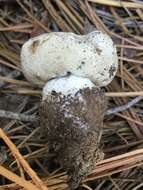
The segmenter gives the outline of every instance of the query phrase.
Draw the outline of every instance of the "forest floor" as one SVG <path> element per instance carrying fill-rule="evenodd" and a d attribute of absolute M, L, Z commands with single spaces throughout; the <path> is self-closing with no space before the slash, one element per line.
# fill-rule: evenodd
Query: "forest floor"
<path fill-rule="evenodd" d="M 26 79 L 22 73 L 20 65 L 20 56 L 21 46 L 30 38 L 46 32 L 58 31 L 71 32 L 79 34 L 85 34 L 85 29 L 92 30 L 90 27 L 103 31 L 110 35 L 116 45 L 119 59 L 119 68 L 115 78 L 109 86 L 105 88 L 109 101 L 107 114 L 104 120 L 104 130 L 102 138 L 103 149 L 105 154 L 104 160 L 98 163 L 90 175 L 85 179 L 81 188 L 91 190 L 134 190 L 143 189 L 143 65 L 143 4 L 142 0 L 117 0 L 42 0 L 38 1 L 30 0 L 0 0 L 0 189 L 5 190 L 19 190 L 23 189 L 28 190 L 61 190 L 67 188 L 67 175 L 58 164 L 58 160 L 54 160 L 52 154 L 48 153 L 48 146 L 40 138 L 40 128 L 36 118 L 38 115 L 38 109 L 41 98 L 41 89 L 33 87 Z"/>

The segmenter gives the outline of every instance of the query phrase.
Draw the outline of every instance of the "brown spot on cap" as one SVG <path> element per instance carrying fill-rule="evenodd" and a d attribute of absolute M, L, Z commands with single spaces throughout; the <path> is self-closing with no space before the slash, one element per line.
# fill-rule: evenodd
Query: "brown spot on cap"
<path fill-rule="evenodd" d="M 111 78 L 114 74 L 115 70 L 116 72 L 116 67 L 112 66 L 111 66 L 109 70 L 109 77 Z"/>
<path fill-rule="evenodd" d="M 100 55 L 102 51 L 100 48 L 96 48 L 97 54 Z"/>
<path fill-rule="evenodd" d="M 33 54 L 34 54 L 39 44 L 39 40 L 36 40 L 31 44 L 30 49 Z"/>
<path fill-rule="evenodd" d="M 102 72 L 101 71 L 100 75 L 104 76 L 104 73 Z"/>

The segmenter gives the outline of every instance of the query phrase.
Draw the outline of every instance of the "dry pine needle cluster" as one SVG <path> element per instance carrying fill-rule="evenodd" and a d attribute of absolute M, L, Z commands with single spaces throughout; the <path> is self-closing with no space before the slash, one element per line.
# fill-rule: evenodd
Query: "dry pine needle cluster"
<path fill-rule="evenodd" d="M 33 87 L 25 78 L 21 72 L 20 63 L 20 56 L 21 46 L 30 38 L 46 32 L 58 31 L 71 32 L 78 34 L 82 34 L 87 33 L 95 29 L 105 32 L 112 38 L 117 47 L 119 62 L 119 68 L 115 78 L 112 82 L 106 89 L 106 95 L 109 99 L 108 109 L 104 121 L 104 128 L 102 138 L 103 145 L 102 145 L 105 155 L 105 159 L 99 162 L 95 168 L 91 173 L 83 182 L 82 189 L 95 190 L 137 190 L 143 188 L 143 168 L 143 106 L 142 102 L 143 92 L 143 37 L 143 2 L 140 0 L 74 0 L 43 0 L 39 1 L 29 0 L 22 1 L 18 0 L 0 0 L 0 119 L 0 189 L 5 190 L 29 190 L 33 189 L 38 190 L 48 190 L 65 189 L 68 187 L 67 182 L 67 176 L 60 166 L 52 153 L 48 153 L 48 147 L 41 137 L 40 133 L 38 113 L 39 104 L 41 96 L 41 89 Z"/>

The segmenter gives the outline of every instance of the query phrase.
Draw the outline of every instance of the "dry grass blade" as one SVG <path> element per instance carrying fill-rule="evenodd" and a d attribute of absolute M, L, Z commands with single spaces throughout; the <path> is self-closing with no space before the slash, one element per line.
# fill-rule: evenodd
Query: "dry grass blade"
<path fill-rule="evenodd" d="M 71 17 L 71 19 L 75 24 L 76 25 L 77 25 L 80 31 L 80 33 L 83 33 L 84 31 L 84 29 L 82 25 L 78 20 L 72 13 L 68 8 L 69 7 L 65 7 L 67 6 L 61 1 L 56 1 L 56 2 L 59 6 L 60 7 L 63 9 L 68 16 L 70 19 Z"/>
<path fill-rule="evenodd" d="M 0 129 L 0 137 L 2 138 L 9 148 L 14 156 L 22 166 L 32 179 L 35 184 L 36 184 L 39 189 L 44 190 L 48 190 L 48 189 L 33 170 L 32 169 L 25 159 L 22 156 L 16 147 L 10 140 L 6 135 L 2 129 Z"/>
<path fill-rule="evenodd" d="M 0 60 L 0 64 L 2 64 L 13 69 L 21 71 L 20 70 L 20 68 L 7 62 L 3 60 Z"/>
<path fill-rule="evenodd" d="M 19 0 L 16 0 L 17 2 L 21 7 L 27 14 L 30 18 L 34 20 L 35 24 L 36 23 L 41 27 L 47 32 L 50 32 L 50 30 L 46 27 L 38 20 L 31 14 Z"/>
<path fill-rule="evenodd" d="M 56 11 L 54 7 L 50 1 L 48 0 L 42 0 L 43 3 L 50 14 L 55 21 L 63 31 L 71 32 L 72 30 L 60 16 Z"/>
<path fill-rule="evenodd" d="M 116 172 L 122 171 L 129 168 L 135 167 L 135 166 L 143 164 L 143 149 L 138 149 L 140 150 L 137 150 L 121 155 L 111 158 L 104 160 L 98 163 L 94 170 L 93 169 L 91 176 L 90 174 L 86 181 L 88 180 L 100 178 L 98 177 L 104 177 L 110 175 L 110 171 L 113 175 L 113 173 L 118 173 Z M 120 169 L 118 168 L 121 167 Z"/>
<path fill-rule="evenodd" d="M 118 7 L 133 8 L 143 8 L 143 6 L 142 2 L 138 3 L 132 2 L 123 1 L 109 0 L 89 0 L 87 1 L 92 2 L 105 5 Z"/>
<path fill-rule="evenodd" d="M 9 83 L 23 86 L 30 86 L 32 85 L 28 82 L 20 80 L 12 79 L 7 77 L 1 76 L 0 77 L 0 81 L 8 82 Z"/>
<path fill-rule="evenodd" d="M 36 190 L 41 190 L 38 188 L 30 182 L 26 180 L 25 180 L 21 177 L 18 176 L 12 172 L 2 166 L 0 166 L 0 175 L 1 175 L 13 182 L 14 182 L 20 186 L 26 189 L 27 190 L 33 190 L 31 189 Z"/>
<path fill-rule="evenodd" d="M 18 87 L 20 88 L 17 88 L 14 90 L 9 89 L 11 90 L 1 90 L 1 92 L 7 94 L 5 93 L 17 94 L 26 95 L 37 96 L 41 96 L 41 93 L 43 93 L 39 90 L 35 90 L 23 88 Z"/>
<path fill-rule="evenodd" d="M 27 122 L 37 122 L 38 120 L 35 116 L 27 115 L 26 114 L 14 113 L 9 111 L 1 110 L 0 108 L 0 118 L 5 118 L 14 119 Z"/>
<path fill-rule="evenodd" d="M 132 97 L 139 96 L 143 96 L 143 91 L 140 91 L 136 92 L 107 92 L 104 94 L 108 97 Z M 4 90 L 1 92 L 7 93 L 5 92 L 10 93 L 14 93 L 31 95 L 38 96 L 36 95 L 41 95 L 41 91 L 40 90 L 36 90 L 28 89 L 21 88 L 17 89 L 15 91 L 9 90 Z M 19 84 L 23 85 L 28 84 L 26 83 L 22 84 L 24 83 L 23 82 Z"/>
<path fill-rule="evenodd" d="M 0 28 L 0 31 L 16 31 L 14 32 L 24 30 L 24 32 L 27 27 L 27 29 L 32 27 L 32 25 L 30 24 L 19 24 L 21 25 L 12 26 Z"/>
<path fill-rule="evenodd" d="M 130 108 L 141 100 L 143 99 L 143 97 L 139 96 L 135 98 L 126 104 L 118 107 L 107 110 L 106 115 L 114 114 L 120 112 L 125 111 L 125 110 Z"/>
<path fill-rule="evenodd" d="M 143 91 L 140 91 L 136 92 L 107 92 L 106 95 L 108 97 L 130 97 L 139 96 L 143 96 Z"/>
<path fill-rule="evenodd" d="M 139 149 L 122 155 L 116 156 L 112 158 L 106 159 L 98 163 L 94 170 L 91 173 L 87 178 L 88 179 L 84 180 L 86 182 L 97 179 L 103 177 L 105 177 L 118 172 L 126 170 L 130 168 L 137 167 L 135 166 L 143 164 L 143 149 Z M 61 185 L 66 182 L 67 178 L 65 174 L 62 177 L 60 181 L 60 175 L 62 175 L 63 174 L 59 174 L 54 176 L 53 176 L 43 180 L 46 182 L 47 181 L 49 188 L 49 190 L 55 189 L 60 186 L 57 185 L 60 183 L 61 183 Z M 11 184 L 10 187 L 12 186 Z"/>

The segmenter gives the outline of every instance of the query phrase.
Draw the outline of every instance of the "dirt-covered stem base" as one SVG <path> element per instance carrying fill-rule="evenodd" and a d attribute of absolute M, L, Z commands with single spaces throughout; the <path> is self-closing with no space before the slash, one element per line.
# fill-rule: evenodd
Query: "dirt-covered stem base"
<path fill-rule="evenodd" d="M 46 135 L 47 141 L 50 149 L 53 150 L 63 168 L 67 171 L 69 178 L 69 185 L 71 189 L 75 189 L 92 169 L 99 160 L 103 159 L 103 153 L 100 149 L 100 141 L 102 133 L 103 127 L 103 119 L 106 108 L 106 99 L 104 93 L 100 89 L 92 88 L 93 89 L 86 88 L 79 91 L 73 96 L 66 96 L 60 93 L 53 92 L 52 94 L 47 96 L 42 102 L 40 108 L 40 114 L 41 126 L 43 130 L 44 135 Z"/>

